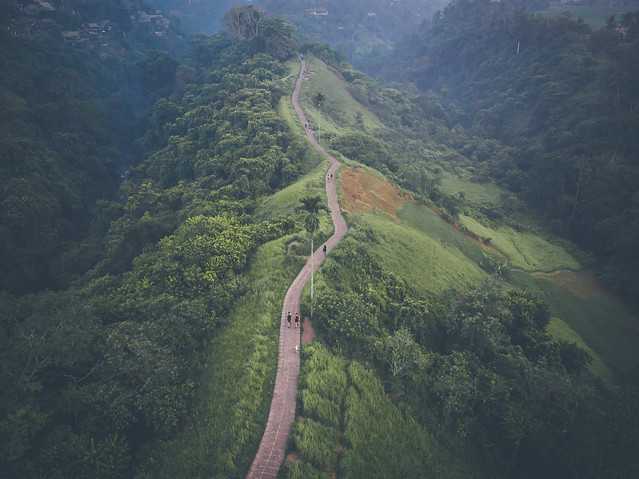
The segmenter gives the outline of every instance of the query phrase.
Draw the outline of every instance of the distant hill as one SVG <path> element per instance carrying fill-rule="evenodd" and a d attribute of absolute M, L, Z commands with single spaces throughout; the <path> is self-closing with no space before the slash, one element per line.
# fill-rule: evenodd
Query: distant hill
<path fill-rule="evenodd" d="M 423 23 L 430 23 L 433 14 L 447 4 L 449 0 L 369 0 L 364 2 L 357 0 L 262 0 L 258 3 L 269 12 L 283 16 L 294 22 L 308 39 L 328 43 L 351 62 L 361 68 L 372 62 L 381 54 L 390 51 L 397 40 Z"/>
<path fill-rule="evenodd" d="M 258 0 L 251 2 L 236 0 L 146 0 L 148 5 L 162 10 L 179 21 L 181 28 L 190 33 L 210 33 L 220 30 L 224 13 L 232 6 L 252 3 L 262 8 L 269 14 L 286 18 L 298 27 L 298 33 L 306 40 L 328 43 L 353 63 L 363 68 L 381 54 L 391 51 L 395 43 L 407 33 L 416 29 L 424 22 L 429 23 L 434 13 L 446 5 L 449 0 Z"/>
<path fill-rule="evenodd" d="M 2 184 L 0 191 L 0 262 L 5 273 L 0 280 L 0 287 L 18 293 L 60 286 L 70 279 L 76 270 L 83 270 L 95 260 L 90 244 L 79 246 L 72 244 L 86 237 L 96 201 L 114 195 L 122 174 L 136 158 L 134 140 L 140 117 L 158 95 L 165 94 L 170 81 L 171 59 L 159 52 L 180 49 L 181 39 L 168 18 L 149 9 L 140 0 L 130 1 L 38 1 L 22 0 L 4 4 L 3 25 L 0 35 L 0 109 L 3 113 L 0 122 L 0 180 Z M 157 52 L 148 57 L 149 49 Z"/>
<path fill-rule="evenodd" d="M 638 298 L 639 286 L 635 272 L 638 266 L 636 248 L 639 232 L 636 221 L 639 170 L 636 161 L 639 145 L 636 132 L 639 127 L 637 119 L 639 60 L 639 12 L 622 14 L 607 20 L 605 28 L 594 30 L 582 21 L 563 15 L 531 14 L 518 10 L 516 0 L 503 2 L 455 0 L 430 28 L 425 28 L 395 52 L 401 64 L 388 68 L 389 75 L 413 80 L 422 90 L 436 92 L 446 99 L 448 113 L 461 113 L 453 119 L 481 134 L 494 137 L 514 147 L 517 154 L 507 159 L 489 158 L 482 166 L 490 175 L 517 192 L 549 219 L 556 230 L 597 254 L 601 267 L 609 281 L 631 298 Z"/>
<path fill-rule="evenodd" d="M 250 2 L 235 0 L 146 0 L 147 4 L 156 8 L 160 8 L 179 21 L 181 28 L 190 33 L 212 33 L 218 31 L 221 27 L 221 20 L 225 12 L 231 7 L 237 4 L 245 4 Z"/>

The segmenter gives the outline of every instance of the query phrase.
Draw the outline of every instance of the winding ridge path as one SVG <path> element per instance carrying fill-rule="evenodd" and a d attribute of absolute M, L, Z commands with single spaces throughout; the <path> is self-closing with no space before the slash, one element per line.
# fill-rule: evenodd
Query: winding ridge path
<path fill-rule="evenodd" d="M 257 479 L 276 478 L 280 467 L 284 459 L 288 437 L 295 415 L 300 359 L 298 348 L 300 341 L 300 329 L 286 326 L 286 315 L 289 310 L 293 315 L 299 311 L 300 299 L 303 288 L 310 278 L 313 266 L 310 257 L 287 291 L 283 305 L 280 327 L 278 362 L 274 390 L 266 427 L 257 452 L 247 476 L 248 479 Z M 340 210 L 336 191 L 335 174 L 340 166 L 339 162 L 320 145 L 311 131 L 305 128 L 307 139 L 315 149 L 331 162 L 325 178 L 328 203 L 334 227 L 334 233 L 326 242 L 327 252 L 333 249 L 345 235 L 348 228 Z M 306 116 L 300 105 L 299 97 L 307 63 L 303 59 L 292 97 L 293 106 L 302 125 L 307 125 Z M 314 254 L 315 260 L 314 268 L 317 272 L 324 259 L 321 244 Z M 333 180 L 329 180 L 329 174 L 333 174 Z"/>

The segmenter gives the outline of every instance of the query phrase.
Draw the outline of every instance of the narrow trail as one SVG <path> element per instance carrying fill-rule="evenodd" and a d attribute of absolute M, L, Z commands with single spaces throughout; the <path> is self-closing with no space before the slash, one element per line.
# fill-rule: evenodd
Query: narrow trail
<path fill-rule="evenodd" d="M 247 476 L 248 479 L 276 478 L 280 467 L 283 462 L 289 434 L 295 415 L 297 388 L 300 366 L 299 346 L 300 342 L 300 329 L 286 326 L 286 315 L 289 311 L 294 315 L 299 309 L 302 290 L 310 278 L 313 265 L 310 256 L 305 265 L 289 288 L 284 299 L 280 324 L 280 335 L 277 370 L 272 400 L 265 430 L 257 452 Z M 307 141 L 321 154 L 330 161 L 330 165 L 325 178 L 325 184 L 329 208 L 334 227 L 334 234 L 326 241 L 327 253 L 331 251 L 345 235 L 348 228 L 339 207 L 335 181 L 336 173 L 340 166 L 338 160 L 328 153 L 317 141 L 311 130 L 305 128 Z M 296 113 L 302 125 L 307 125 L 307 120 L 299 101 L 299 97 L 307 63 L 302 59 L 300 71 L 292 97 L 292 102 Z M 321 244 L 314 254 L 314 268 L 316 272 L 325 258 Z M 333 180 L 329 180 L 329 175 L 333 175 Z"/>

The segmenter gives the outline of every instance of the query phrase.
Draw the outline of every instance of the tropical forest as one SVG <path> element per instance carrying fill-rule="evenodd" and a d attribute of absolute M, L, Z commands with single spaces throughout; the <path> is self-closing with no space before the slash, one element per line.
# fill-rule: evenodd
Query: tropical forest
<path fill-rule="evenodd" d="M 0 479 L 636 479 L 639 475 L 639 79 L 639 0 L 0 0 Z"/>

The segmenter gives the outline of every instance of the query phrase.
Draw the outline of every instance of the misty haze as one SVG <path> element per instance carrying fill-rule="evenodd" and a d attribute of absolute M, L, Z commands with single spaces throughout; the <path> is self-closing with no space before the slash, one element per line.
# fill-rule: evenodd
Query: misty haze
<path fill-rule="evenodd" d="M 639 0 L 0 0 L 0 479 L 637 479 L 639 473 Z"/>

